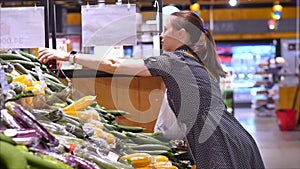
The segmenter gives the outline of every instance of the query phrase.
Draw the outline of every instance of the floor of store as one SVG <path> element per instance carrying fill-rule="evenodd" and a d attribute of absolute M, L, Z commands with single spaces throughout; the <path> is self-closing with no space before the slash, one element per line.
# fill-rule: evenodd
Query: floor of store
<path fill-rule="evenodd" d="M 277 119 L 275 115 L 271 117 L 260 117 L 256 116 L 254 112 L 249 108 L 239 108 L 235 110 L 235 116 L 254 138 L 258 145 L 264 162 L 267 169 L 300 169 L 300 130 L 299 126 L 296 130 L 290 131 L 280 131 L 278 125 Z"/>

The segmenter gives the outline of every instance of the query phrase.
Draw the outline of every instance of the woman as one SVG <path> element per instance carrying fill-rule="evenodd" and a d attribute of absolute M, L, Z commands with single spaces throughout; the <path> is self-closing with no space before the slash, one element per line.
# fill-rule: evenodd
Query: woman
<path fill-rule="evenodd" d="M 198 169 L 203 168 L 207 169 L 216 168 L 264 168 L 263 162 L 256 144 L 251 136 L 227 110 L 222 98 L 218 83 L 220 77 L 226 74 L 221 67 L 216 53 L 215 44 L 211 34 L 207 28 L 205 28 L 203 22 L 199 16 L 189 11 L 182 11 L 173 13 L 169 16 L 164 27 L 164 31 L 161 36 L 164 53 L 160 56 L 156 57 L 150 57 L 144 60 L 108 58 L 102 58 L 98 59 L 99 65 L 95 64 L 96 60 L 82 55 L 70 55 L 67 53 L 62 53 L 49 49 L 41 50 L 39 59 L 44 62 L 53 59 L 57 59 L 66 61 L 70 60 L 77 63 L 111 73 L 119 73 L 143 76 L 161 76 L 167 89 L 167 96 L 169 105 L 176 116 L 179 124 L 184 130 L 189 147 L 189 152 Z"/>

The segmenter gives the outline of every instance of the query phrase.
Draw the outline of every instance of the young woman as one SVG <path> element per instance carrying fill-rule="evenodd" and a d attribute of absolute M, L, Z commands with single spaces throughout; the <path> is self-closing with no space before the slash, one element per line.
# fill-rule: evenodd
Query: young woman
<path fill-rule="evenodd" d="M 219 62 L 216 52 L 214 40 L 209 30 L 205 28 L 203 22 L 199 16 L 189 11 L 181 11 L 173 13 L 169 16 L 164 27 L 164 31 L 161 36 L 164 53 L 160 56 L 143 59 L 130 59 L 108 58 L 101 56 L 97 56 L 98 58 L 93 58 L 80 54 L 71 54 L 48 49 L 41 49 L 39 58 L 42 62 L 46 62 L 51 59 L 68 60 L 93 68 L 111 73 L 118 73 L 142 76 L 161 76 L 167 89 L 167 95 L 168 103 L 177 118 L 178 124 L 184 129 L 184 133 L 188 142 L 190 155 L 198 169 L 225 168 L 231 169 L 250 168 L 262 169 L 264 165 L 258 148 L 254 140 L 251 136 L 230 113 L 226 112 L 226 107 L 223 101 L 219 87 L 219 77 L 226 76 Z"/>

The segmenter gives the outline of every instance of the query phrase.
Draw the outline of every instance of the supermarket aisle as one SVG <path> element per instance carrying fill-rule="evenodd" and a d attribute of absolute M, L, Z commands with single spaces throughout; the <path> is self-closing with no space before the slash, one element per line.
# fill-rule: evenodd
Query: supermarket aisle
<path fill-rule="evenodd" d="M 236 110 L 235 116 L 241 123 L 249 132 L 253 136 L 257 143 L 261 152 L 262 157 L 265 163 L 266 169 L 300 169 L 300 129 L 293 131 L 283 132 L 279 130 L 277 123 L 277 117 L 258 117 L 254 114 L 250 108 L 240 108 Z"/>

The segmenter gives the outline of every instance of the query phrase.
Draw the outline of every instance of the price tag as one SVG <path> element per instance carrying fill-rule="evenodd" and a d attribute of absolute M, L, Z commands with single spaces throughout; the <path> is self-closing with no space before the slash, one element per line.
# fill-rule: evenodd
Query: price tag
<path fill-rule="evenodd" d="M 3 71 L 2 66 L 0 66 L 0 82 L 2 90 L 2 93 L 7 93 L 9 91 L 10 87 L 8 84 L 4 70 Z"/>
<path fill-rule="evenodd" d="M 44 22 L 44 7 L 13 7 L 11 8 L 1 8 L 0 13 L 1 18 L 0 21 L 0 48 L 35 48 L 40 47 L 45 45 L 45 35 Z"/>
<path fill-rule="evenodd" d="M 130 4 L 129 6 L 125 4 L 120 5 L 104 5 L 106 6 L 92 5 L 86 6 L 82 5 L 81 13 L 82 17 L 82 43 L 83 47 L 98 46 L 117 46 L 125 44 L 136 44 L 136 4 Z"/>
<path fill-rule="evenodd" d="M 119 157 L 120 156 L 115 153 L 111 152 L 109 152 L 107 156 L 107 160 L 108 159 L 115 162 L 118 161 Z"/>

